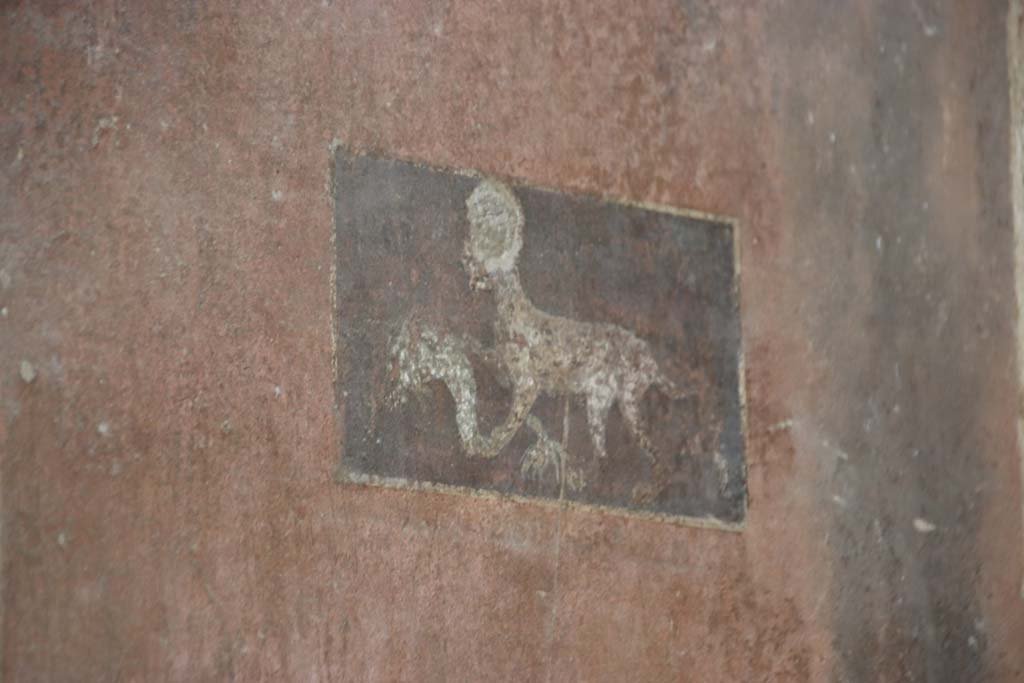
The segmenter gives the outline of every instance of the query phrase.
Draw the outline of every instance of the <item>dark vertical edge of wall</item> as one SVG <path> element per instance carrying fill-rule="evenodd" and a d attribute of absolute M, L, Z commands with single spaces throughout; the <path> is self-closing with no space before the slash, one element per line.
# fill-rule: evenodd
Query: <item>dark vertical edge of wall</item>
<path fill-rule="evenodd" d="M 1007 50 L 1011 119 L 1009 136 L 1014 234 L 1016 319 L 1017 378 L 1019 387 L 1024 387 L 1024 311 L 1024 161 L 1024 34 L 1024 2 L 1020 0 L 1010 0 L 1007 18 Z M 1024 397 L 1018 393 L 1017 410 L 1017 446 L 1020 459 L 1021 481 L 1021 508 L 1022 526 L 1024 526 Z M 1020 597 L 1024 600 L 1024 573 L 1021 575 Z M 1024 566 L 1024 536 L 1020 540 L 1022 562 Z"/>

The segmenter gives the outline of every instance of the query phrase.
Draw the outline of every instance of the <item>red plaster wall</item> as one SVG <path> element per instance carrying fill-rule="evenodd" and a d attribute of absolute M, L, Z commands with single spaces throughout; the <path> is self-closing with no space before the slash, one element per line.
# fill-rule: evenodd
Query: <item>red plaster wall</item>
<path fill-rule="evenodd" d="M 0 9 L 0 455 L 2 543 L 2 670 L 5 680 L 477 680 L 622 681 L 1018 680 L 1024 675 L 1020 467 L 1015 436 L 1014 317 L 1004 2 L 615 1 L 324 2 L 5 2 Z M 506 502 L 338 485 L 331 476 L 345 438 L 333 401 L 330 162 L 334 140 L 356 149 L 515 177 L 528 183 L 708 211 L 740 219 L 751 504 L 745 531 L 728 533 Z M 22 360 L 36 371 L 31 384 L 18 376 Z"/>

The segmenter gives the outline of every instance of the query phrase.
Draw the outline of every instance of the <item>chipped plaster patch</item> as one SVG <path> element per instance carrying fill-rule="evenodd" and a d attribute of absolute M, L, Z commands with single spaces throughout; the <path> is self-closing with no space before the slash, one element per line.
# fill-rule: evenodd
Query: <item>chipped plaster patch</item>
<path fill-rule="evenodd" d="M 91 144 L 93 148 L 97 147 L 100 141 L 103 131 L 110 130 L 116 130 L 119 121 L 119 117 L 114 115 L 99 118 L 94 128 L 91 139 Z"/>
<path fill-rule="evenodd" d="M 36 378 L 37 374 L 33 365 L 29 361 L 22 360 L 19 369 L 19 374 L 22 380 L 27 384 L 31 384 Z"/>
<path fill-rule="evenodd" d="M 915 518 L 913 521 L 913 526 L 916 531 L 923 534 L 927 534 L 936 531 L 936 525 L 923 518 Z"/>

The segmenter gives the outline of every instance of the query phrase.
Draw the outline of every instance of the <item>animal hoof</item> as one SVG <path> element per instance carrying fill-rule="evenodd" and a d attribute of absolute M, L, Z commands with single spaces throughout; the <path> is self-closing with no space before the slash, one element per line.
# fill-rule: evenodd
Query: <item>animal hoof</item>
<path fill-rule="evenodd" d="M 551 443 L 539 440 L 527 450 L 522 460 L 520 470 L 522 476 L 528 480 L 543 481 L 545 474 L 549 469 L 553 471 L 556 482 L 559 475 L 559 453 Z"/>

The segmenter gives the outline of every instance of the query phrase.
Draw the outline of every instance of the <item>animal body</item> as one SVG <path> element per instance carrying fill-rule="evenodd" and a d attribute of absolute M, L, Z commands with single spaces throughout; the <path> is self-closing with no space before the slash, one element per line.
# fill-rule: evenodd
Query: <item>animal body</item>
<path fill-rule="evenodd" d="M 507 427 L 492 446 L 501 449 L 503 440 L 511 437 L 539 394 L 544 393 L 557 396 L 582 395 L 585 400 L 588 426 L 595 454 L 606 457 L 606 428 L 609 411 L 616 403 L 634 439 L 649 453 L 655 453 L 641 409 L 642 397 L 652 387 L 659 387 L 669 398 L 681 398 L 685 396 L 660 370 L 647 344 L 629 331 L 615 325 L 583 322 L 553 315 L 536 308 L 526 297 L 516 276 L 495 279 L 498 312 L 495 355 L 511 384 L 513 392 L 513 411 Z"/>

